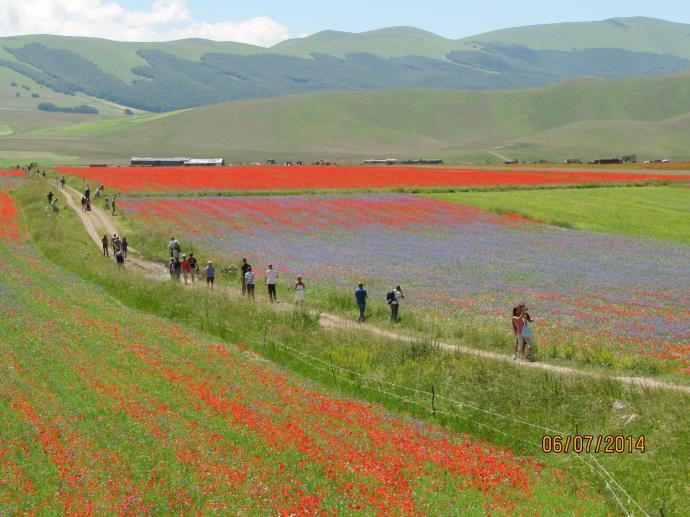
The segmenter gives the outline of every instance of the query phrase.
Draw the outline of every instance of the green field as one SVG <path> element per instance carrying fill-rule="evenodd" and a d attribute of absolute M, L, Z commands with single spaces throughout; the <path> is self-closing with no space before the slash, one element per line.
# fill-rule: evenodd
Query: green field
<path fill-rule="evenodd" d="M 604 188 L 527 190 L 492 192 L 474 192 L 447 194 L 430 194 L 435 199 L 472 205 L 498 213 L 515 213 L 532 220 L 569 228 L 669 240 L 690 244 L 690 188 L 680 187 L 620 187 Z"/>
<path fill-rule="evenodd" d="M 0 399 L 21 411 L 3 412 L 4 438 L 15 439 L 37 432 L 30 422 L 43 426 L 54 440 L 42 451 L 33 447 L 5 456 L 38 486 L 43 499 L 53 492 L 78 493 L 82 485 L 69 485 L 57 479 L 50 458 L 60 456 L 63 436 L 70 452 L 105 447 L 116 452 L 119 460 L 110 470 L 98 454 L 88 465 L 94 472 L 83 492 L 87 499 L 105 497 L 99 488 L 109 477 L 128 476 L 133 487 L 146 480 L 154 464 L 167 486 L 210 487 L 223 461 L 218 444 L 235 443 L 235 468 L 241 468 L 245 451 L 282 464 L 292 478 L 317 481 L 322 478 L 294 451 L 277 452 L 248 430 L 232 428 L 215 408 L 223 395 L 222 384 L 231 385 L 241 375 L 244 389 L 234 390 L 234 399 L 263 412 L 278 395 L 245 372 L 259 370 L 264 379 L 273 377 L 276 367 L 264 363 L 266 358 L 298 374 L 281 381 L 294 394 L 303 378 L 309 379 L 343 396 L 380 402 L 395 414 L 407 415 L 504 446 L 523 454 L 534 454 L 547 468 L 540 479 L 547 480 L 551 468 L 563 469 L 559 495 L 550 494 L 547 481 L 535 481 L 533 502 L 517 508 L 525 512 L 547 513 L 557 506 L 589 516 L 620 510 L 601 478 L 574 455 L 544 455 L 539 452 L 543 430 L 524 425 L 525 421 L 568 432 L 645 434 L 649 450 L 645 454 L 599 455 L 596 459 L 648 513 L 660 508 L 671 515 L 688 512 L 685 494 L 688 454 L 684 415 L 687 404 L 686 395 L 628 388 L 611 381 L 547 374 L 513 365 L 441 352 L 429 342 L 400 343 L 357 332 L 319 329 L 315 317 L 301 311 L 274 312 L 267 306 L 234 299 L 221 292 L 212 293 L 149 280 L 132 272 L 120 272 L 112 262 L 104 261 L 73 213 L 63 211 L 57 219 L 46 215 L 43 184 L 36 183 L 17 192 L 38 254 L 4 246 L 3 252 L 13 266 L 3 296 L 11 296 L 12 324 L 0 330 L 0 346 L 14 366 L 0 385 Z M 460 409 L 437 398 L 437 418 L 430 416 L 428 399 L 388 385 L 382 391 L 376 384 L 308 363 L 280 343 L 313 357 L 388 382 L 425 391 L 433 384 L 438 395 L 466 402 Z M 219 488 L 189 493 L 191 507 L 238 508 L 240 503 Z M 147 503 L 160 512 L 178 507 L 154 483 L 129 504 Z M 323 480 L 326 506 L 337 507 L 343 501 L 329 481 Z M 88 457 L 76 453 L 65 466 L 69 474 L 86 468 Z M 32 508 L 32 500 L 13 490 L 13 510 Z M 239 341 L 264 357 L 254 360 L 231 346 Z M 217 446 L 197 445 L 193 437 L 216 433 Z M 194 427 L 198 415 L 192 407 L 199 395 L 206 407 L 200 426 Z M 197 448 L 199 462 L 213 461 L 209 470 L 197 470 L 202 464 L 180 451 Z M 482 503 L 468 493 L 465 513 L 479 511 Z M 443 508 L 447 492 L 437 490 L 433 508 Z M 322 425 L 317 415 L 301 415 L 304 425 Z M 125 498 L 132 489 L 115 483 L 115 493 Z M 615 490 L 627 511 L 633 511 L 633 503 Z M 29 326 L 38 328 L 29 341 L 24 334 Z M 226 350 L 219 360 L 212 355 L 219 346 Z M 261 476 L 262 463 L 253 463 L 254 474 Z M 188 384 L 185 390 L 170 378 Z M 260 401 L 251 391 L 260 390 Z M 418 496 L 424 500 L 422 484 Z"/>

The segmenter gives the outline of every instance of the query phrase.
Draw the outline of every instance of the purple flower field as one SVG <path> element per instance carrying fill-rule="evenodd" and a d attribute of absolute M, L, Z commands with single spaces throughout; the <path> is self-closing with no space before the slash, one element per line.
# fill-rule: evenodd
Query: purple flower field
<path fill-rule="evenodd" d="M 677 362 L 687 374 L 690 361 L 690 247 L 680 244 L 562 229 L 483 212 L 475 208 L 403 194 L 363 194 L 343 196 L 293 196 L 277 197 L 125 199 L 121 205 L 129 216 L 168 234 L 172 229 L 185 242 L 235 265 L 243 255 L 261 271 L 270 261 L 281 271 L 283 282 L 300 273 L 308 284 L 351 290 L 360 280 L 366 284 L 371 296 L 383 300 L 389 287 L 400 283 L 406 294 L 405 306 L 424 311 L 437 311 L 477 327 L 510 330 L 510 308 L 522 299 L 532 308 L 538 344 L 574 342 L 578 346 L 603 346 Z"/>

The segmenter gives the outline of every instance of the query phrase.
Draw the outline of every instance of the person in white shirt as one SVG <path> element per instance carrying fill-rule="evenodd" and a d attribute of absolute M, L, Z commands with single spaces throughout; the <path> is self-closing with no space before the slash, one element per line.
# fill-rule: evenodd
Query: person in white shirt
<path fill-rule="evenodd" d="M 253 300 L 255 296 L 255 290 L 254 292 L 255 284 L 255 279 L 254 274 L 250 266 L 245 274 L 245 280 L 248 298 Z"/>
<path fill-rule="evenodd" d="M 394 290 L 388 294 L 392 295 L 387 297 L 391 310 L 391 322 L 397 322 L 400 320 L 399 315 L 399 308 L 400 302 L 404 297 L 402 290 L 400 286 L 396 286 Z"/>
<path fill-rule="evenodd" d="M 305 285 L 303 281 L 301 276 L 298 276 L 294 285 L 295 297 L 295 304 L 300 305 L 303 303 L 305 291 Z"/>
<path fill-rule="evenodd" d="M 269 264 L 268 269 L 266 272 L 266 283 L 267 285 L 269 298 L 271 302 L 276 302 L 277 297 L 276 294 L 276 289 L 277 271 L 274 269 L 272 264 Z"/>

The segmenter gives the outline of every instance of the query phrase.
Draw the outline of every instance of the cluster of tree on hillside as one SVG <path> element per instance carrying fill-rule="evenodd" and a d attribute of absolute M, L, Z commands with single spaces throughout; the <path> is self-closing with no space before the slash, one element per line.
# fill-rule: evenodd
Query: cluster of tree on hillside
<path fill-rule="evenodd" d="M 677 57 L 610 49 L 590 49 L 570 52 L 556 51 L 537 51 L 518 46 L 491 44 L 481 44 L 481 50 L 450 52 L 445 60 L 416 56 L 387 58 L 365 53 L 350 54 L 343 58 L 314 53 L 310 59 L 276 54 L 241 55 L 213 53 L 203 55 L 199 61 L 183 59 L 158 50 L 139 50 L 138 54 L 147 61 L 148 65 L 134 68 L 133 72 L 141 78 L 127 83 L 73 52 L 33 43 L 14 49 L 7 48 L 21 63 L 0 61 L 0 65 L 7 66 L 58 92 L 72 94 L 81 91 L 89 95 L 148 111 L 160 112 L 232 100 L 331 90 L 444 89 L 472 89 L 479 90 L 533 87 L 569 77 L 584 76 L 618 77 L 623 76 L 668 74 L 690 68 L 690 62 Z"/>
<path fill-rule="evenodd" d="M 49 102 L 43 102 L 38 105 L 38 109 L 43 111 L 52 112 L 74 113 L 89 114 L 97 114 L 100 112 L 95 108 L 88 105 L 80 105 L 72 107 L 65 107 L 57 106 L 53 103 Z"/>

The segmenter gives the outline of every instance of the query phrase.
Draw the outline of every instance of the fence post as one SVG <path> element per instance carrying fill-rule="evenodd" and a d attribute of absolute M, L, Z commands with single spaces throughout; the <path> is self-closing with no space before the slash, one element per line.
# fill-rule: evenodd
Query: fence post
<path fill-rule="evenodd" d="M 431 402 L 432 406 L 432 414 L 434 417 L 436 413 L 435 410 L 435 389 L 433 385 L 431 386 L 432 398 Z"/>
<path fill-rule="evenodd" d="M 329 355 L 331 366 L 331 370 L 334 382 L 335 384 L 336 382 L 336 377 L 334 369 L 334 364 L 332 356 L 332 355 L 329 351 Z"/>

